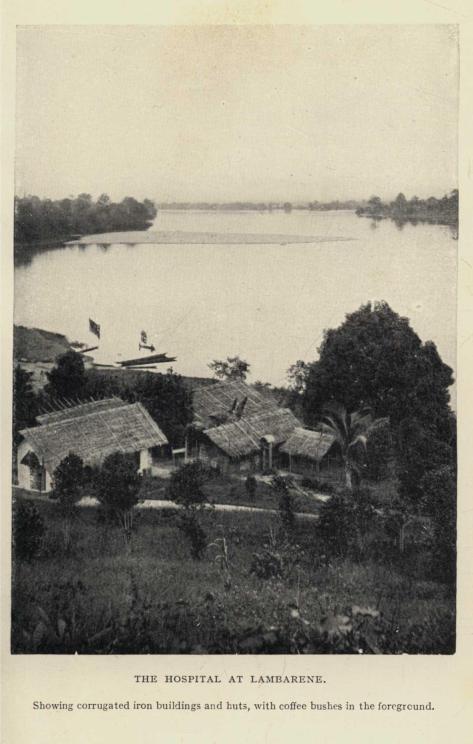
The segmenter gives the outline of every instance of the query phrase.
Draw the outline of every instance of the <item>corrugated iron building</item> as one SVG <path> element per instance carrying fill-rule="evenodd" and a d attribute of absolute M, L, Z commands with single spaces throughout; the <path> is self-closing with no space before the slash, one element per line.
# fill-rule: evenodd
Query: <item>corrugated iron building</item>
<path fill-rule="evenodd" d="M 51 491 L 53 471 L 65 457 L 72 453 L 80 456 L 85 465 L 100 465 L 107 456 L 116 451 L 135 455 L 139 472 L 150 470 L 154 460 L 168 445 L 167 439 L 157 424 L 140 403 L 127 404 L 118 397 L 86 403 L 41 415 L 37 419 L 39 425 L 21 431 L 22 439 L 17 451 L 18 485 L 25 489 L 46 492 Z"/>

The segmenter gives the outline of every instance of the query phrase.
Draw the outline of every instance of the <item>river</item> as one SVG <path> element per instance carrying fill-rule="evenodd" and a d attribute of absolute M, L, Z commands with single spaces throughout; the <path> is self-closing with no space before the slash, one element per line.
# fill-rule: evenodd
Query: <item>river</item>
<path fill-rule="evenodd" d="M 88 330 L 89 316 L 102 325 L 101 341 L 96 361 L 106 362 L 137 355 L 140 330 L 145 330 L 156 349 L 177 357 L 173 371 L 192 376 L 207 376 L 209 361 L 239 354 L 251 363 L 251 379 L 283 384 L 287 368 L 298 359 L 315 360 L 324 329 L 338 326 L 348 314 L 370 300 L 386 300 L 397 313 L 408 317 L 421 340 L 434 340 L 444 361 L 456 369 L 456 277 L 457 243 L 448 227 L 424 224 L 397 226 L 389 219 L 374 223 L 351 212 L 274 211 L 269 213 L 252 212 L 160 211 L 152 230 L 314 236 L 317 241 L 297 244 L 157 244 L 149 243 L 71 246 L 35 254 L 29 264 L 15 266 L 15 323 L 65 333 L 70 340 L 94 341 Z"/>

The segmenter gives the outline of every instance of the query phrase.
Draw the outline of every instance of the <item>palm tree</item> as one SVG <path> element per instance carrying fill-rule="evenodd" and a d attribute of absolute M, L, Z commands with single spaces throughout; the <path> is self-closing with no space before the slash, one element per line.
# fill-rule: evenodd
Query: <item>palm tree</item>
<path fill-rule="evenodd" d="M 375 418 L 373 410 L 368 406 L 349 414 L 344 406 L 336 402 L 325 405 L 320 426 L 321 430 L 332 435 L 339 445 L 344 465 L 346 487 L 351 491 L 353 487 L 353 474 L 359 474 L 359 452 L 360 448 L 366 449 L 369 436 L 376 429 L 388 423 L 388 418 Z"/>

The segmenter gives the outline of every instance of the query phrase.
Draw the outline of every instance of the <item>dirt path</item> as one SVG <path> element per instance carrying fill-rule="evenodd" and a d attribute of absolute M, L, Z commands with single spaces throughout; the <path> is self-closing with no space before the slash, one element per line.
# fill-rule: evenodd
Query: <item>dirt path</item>
<path fill-rule="evenodd" d="M 213 507 L 216 511 L 233 512 L 245 512 L 277 515 L 280 513 L 276 509 L 235 505 L 229 504 L 215 504 Z M 154 500 L 148 499 L 138 503 L 136 509 L 176 509 L 183 508 L 174 502 L 166 500 Z M 97 507 L 99 502 L 95 499 L 90 497 L 84 497 L 78 504 L 78 506 L 89 507 Z M 318 515 L 311 513 L 296 513 L 297 517 L 309 519 L 318 519 Z M 212 505 L 203 505 L 207 508 L 213 508 Z"/>

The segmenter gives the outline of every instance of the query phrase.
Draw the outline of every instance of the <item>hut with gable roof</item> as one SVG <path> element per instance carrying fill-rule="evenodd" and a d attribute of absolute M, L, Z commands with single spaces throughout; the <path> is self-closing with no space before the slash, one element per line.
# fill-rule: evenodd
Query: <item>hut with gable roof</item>
<path fill-rule="evenodd" d="M 100 465 L 107 456 L 116 451 L 134 455 L 138 472 L 150 472 L 154 462 L 168 450 L 168 439 L 141 403 L 127 403 L 117 397 L 84 403 L 37 416 L 38 425 L 21 431 L 22 440 L 17 451 L 18 485 L 24 489 L 43 492 L 52 491 L 52 477 L 55 469 L 63 459 L 71 453 L 78 455 L 86 465 L 93 466 Z"/>
<path fill-rule="evenodd" d="M 260 393 L 243 382 L 230 380 L 226 382 L 195 389 L 193 396 L 194 421 L 190 428 L 186 442 L 186 459 L 198 459 L 224 472 L 269 470 L 278 465 L 279 447 L 290 435 L 301 424 L 291 410 L 279 407 L 275 399 Z"/>
<path fill-rule="evenodd" d="M 281 462 L 290 472 L 301 473 L 315 472 L 317 474 L 325 474 L 332 479 L 339 467 L 339 459 L 335 444 L 335 439 L 330 433 L 310 430 L 297 426 L 281 447 Z"/>

